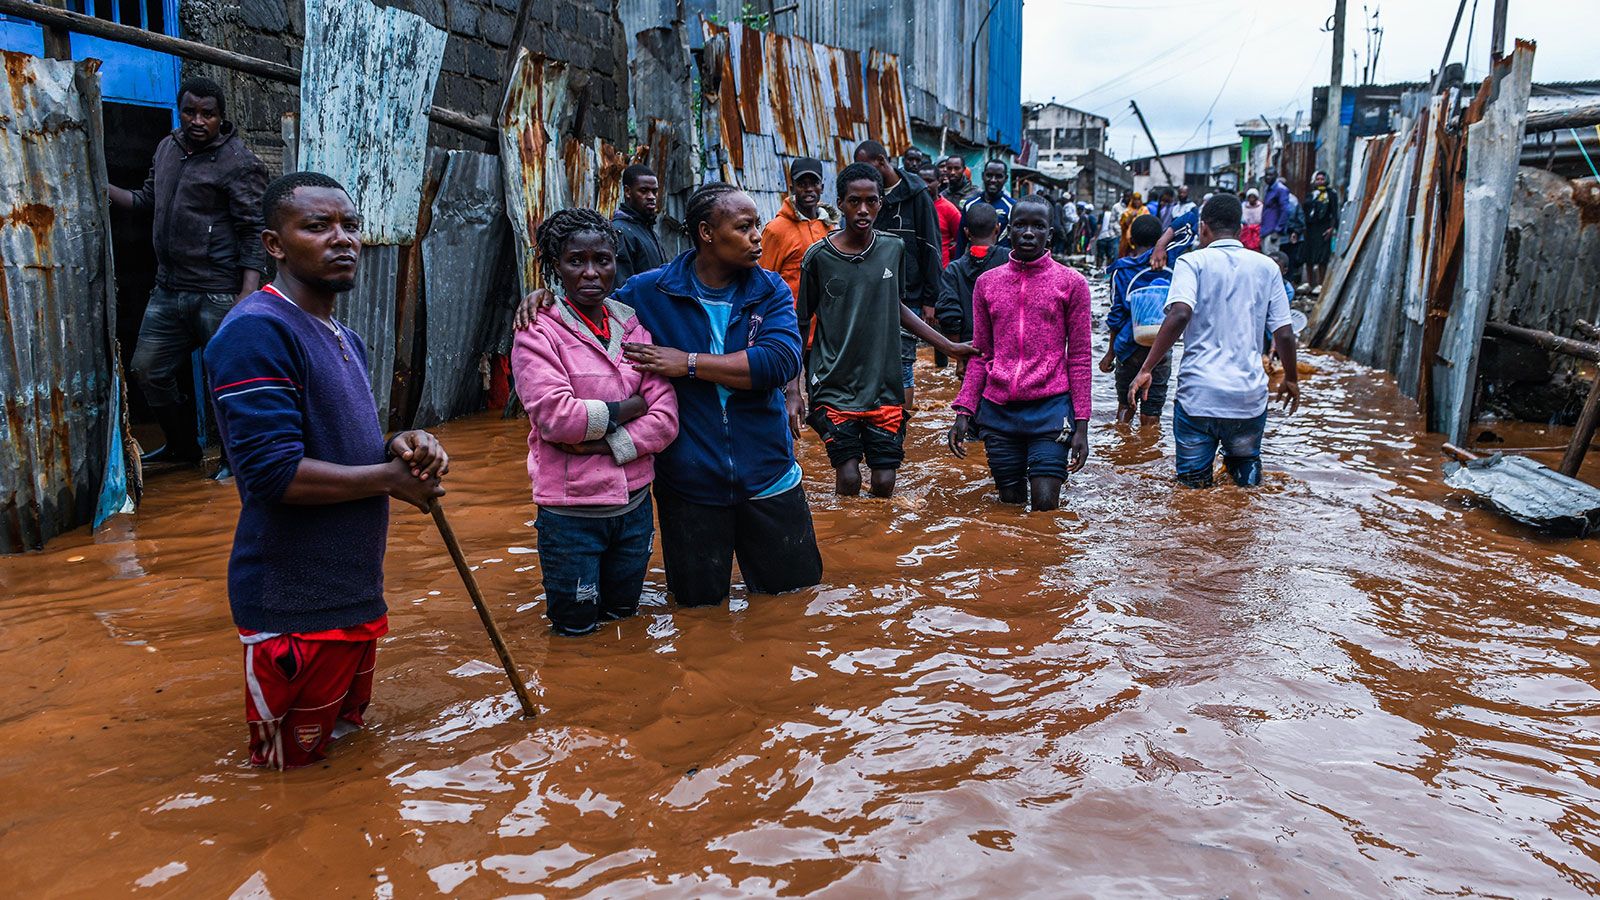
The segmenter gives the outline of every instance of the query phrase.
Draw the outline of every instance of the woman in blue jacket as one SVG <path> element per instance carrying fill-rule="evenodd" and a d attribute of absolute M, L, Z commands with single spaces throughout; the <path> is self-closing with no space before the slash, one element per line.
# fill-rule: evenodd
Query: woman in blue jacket
<path fill-rule="evenodd" d="M 746 585 L 754 593 L 782 593 L 819 583 L 822 566 L 785 409 L 783 387 L 799 374 L 802 349 L 792 295 L 779 275 L 759 268 L 761 219 L 751 198 L 733 185 L 710 182 L 691 195 L 684 220 L 695 245 L 661 268 L 631 277 L 615 298 L 633 309 L 657 344 L 624 344 L 624 354 L 640 369 L 670 378 L 679 401 L 679 438 L 656 458 L 655 500 L 669 592 L 680 606 L 720 605 L 729 595 L 732 562 L 736 556 Z M 549 303 L 536 291 L 518 318 L 527 319 L 532 308 Z"/>

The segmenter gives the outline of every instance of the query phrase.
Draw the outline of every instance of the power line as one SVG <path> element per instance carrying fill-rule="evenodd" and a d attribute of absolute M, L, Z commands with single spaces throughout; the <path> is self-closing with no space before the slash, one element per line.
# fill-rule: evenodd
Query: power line
<path fill-rule="evenodd" d="M 1198 135 L 1200 130 L 1212 115 L 1220 98 L 1230 82 L 1244 48 L 1249 42 L 1250 35 L 1253 31 L 1257 16 L 1254 12 L 1238 51 L 1219 89 L 1192 134 L 1181 143 L 1188 144 Z"/>

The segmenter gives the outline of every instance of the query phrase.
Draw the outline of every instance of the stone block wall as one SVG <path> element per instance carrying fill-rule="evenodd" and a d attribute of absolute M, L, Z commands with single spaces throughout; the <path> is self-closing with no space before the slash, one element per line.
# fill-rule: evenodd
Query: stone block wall
<path fill-rule="evenodd" d="M 580 138 L 603 137 L 620 147 L 627 145 L 628 105 L 626 43 L 614 0 L 528 0 L 531 9 L 523 43 L 530 51 L 568 62 L 583 73 L 573 81 L 586 93 Z M 521 0 L 375 0 L 381 5 L 398 7 L 417 14 L 449 35 L 433 103 L 471 116 L 493 119 L 500 105 L 511 40 Z M 299 68 L 304 37 L 304 0 L 182 0 L 179 11 L 183 37 Z M 298 88 L 214 67 L 185 61 L 183 73 L 214 77 L 228 90 L 229 116 L 274 175 L 294 167 L 283 163 L 282 115 L 298 110 Z M 452 149 L 485 149 L 480 140 L 434 124 L 430 129 L 429 144 Z"/>

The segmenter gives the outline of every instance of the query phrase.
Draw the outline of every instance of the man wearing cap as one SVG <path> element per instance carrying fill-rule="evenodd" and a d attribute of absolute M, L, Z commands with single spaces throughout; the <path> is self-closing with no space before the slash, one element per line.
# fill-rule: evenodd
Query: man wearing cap
<path fill-rule="evenodd" d="M 790 195 L 785 198 L 778 214 L 765 227 L 762 233 L 762 250 L 759 263 L 762 268 L 777 273 L 789 286 L 793 299 L 798 297 L 802 261 L 807 250 L 831 230 L 835 219 L 832 210 L 821 204 L 823 177 L 821 162 L 817 159 L 801 157 L 790 162 L 789 175 Z M 786 405 L 792 433 L 798 437 L 803 416 L 803 400 L 800 383 L 797 378 L 785 387 Z"/>
<path fill-rule="evenodd" d="M 776 217 L 766 225 L 762 235 L 761 267 L 780 275 L 789 286 L 793 295 L 798 296 L 801 262 L 807 249 L 830 231 L 833 218 L 829 209 L 821 204 L 823 183 L 821 162 L 816 159 L 801 157 L 791 161 L 789 172 L 790 195 L 786 197 Z"/>

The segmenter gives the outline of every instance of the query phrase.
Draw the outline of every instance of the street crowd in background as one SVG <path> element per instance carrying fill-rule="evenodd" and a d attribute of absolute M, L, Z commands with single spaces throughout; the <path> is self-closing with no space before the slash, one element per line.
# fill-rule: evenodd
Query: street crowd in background
<path fill-rule="evenodd" d="M 1171 419 L 1178 484 L 1211 487 L 1218 457 L 1235 485 L 1257 485 L 1270 388 L 1264 352 L 1284 364 L 1276 390 L 1291 411 L 1299 404 L 1289 269 L 1325 264 L 1338 204 L 1322 177 L 1303 204 L 1270 172 L 1264 197 L 1220 192 L 1196 204 L 1181 187 L 1145 204 L 1137 193 L 1102 211 L 1044 191 L 1012 196 L 1007 162 L 986 159 L 974 175 L 961 158 L 906 152 L 897 163 L 879 140 L 864 140 L 829 185 L 819 159 L 793 159 L 782 209 L 768 222 L 739 186 L 711 181 L 692 191 L 683 219 L 692 247 L 669 259 L 656 233 L 663 183 L 646 165 L 629 166 L 615 214 L 568 208 L 546 217 L 534 236 L 543 284 L 517 309 L 511 371 L 529 427 L 527 459 L 547 617 L 555 634 L 581 636 L 636 613 L 658 534 L 669 596 L 681 608 L 725 603 L 735 560 L 749 591 L 775 595 L 821 583 L 824 568 L 794 446 L 808 430 L 824 445 L 838 495 L 892 496 L 915 406 L 919 344 L 960 380 L 944 445 L 957 458 L 979 440 L 1000 502 L 1056 510 L 1068 478 L 1089 460 L 1094 370 L 1090 280 L 1062 259 L 1094 248 L 1111 288 L 1110 349 L 1098 366 L 1116 379 L 1120 424 L 1159 428 L 1172 375 L 1171 346 L 1184 339 Z M 389 630 L 382 567 L 392 497 L 427 511 L 443 494 L 450 458 L 436 437 L 419 429 L 385 437 L 378 422 L 362 338 L 337 320 L 337 299 L 356 285 L 362 216 L 343 187 L 326 175 L 298 171 L 266 184 L 263 167 L 236 138 L 217 84 L 191 78 L 178 91 L 180 128 L 164 140 L 145 187 L 110 192 L 117 204 L 153 212 L 160 274 L 140 336 L 135 376 L 166 410 L 167 456 L 192 461 L 196 437 L 167 395 L 174 361 L 202 346 L 208 404 L 242 502 L 228 572 L 228 596 L 243 651 L 251 762 L 285 769 L 321 760 L 332 740 L 362 726 L 373 680 L 377 640 Z"/>

